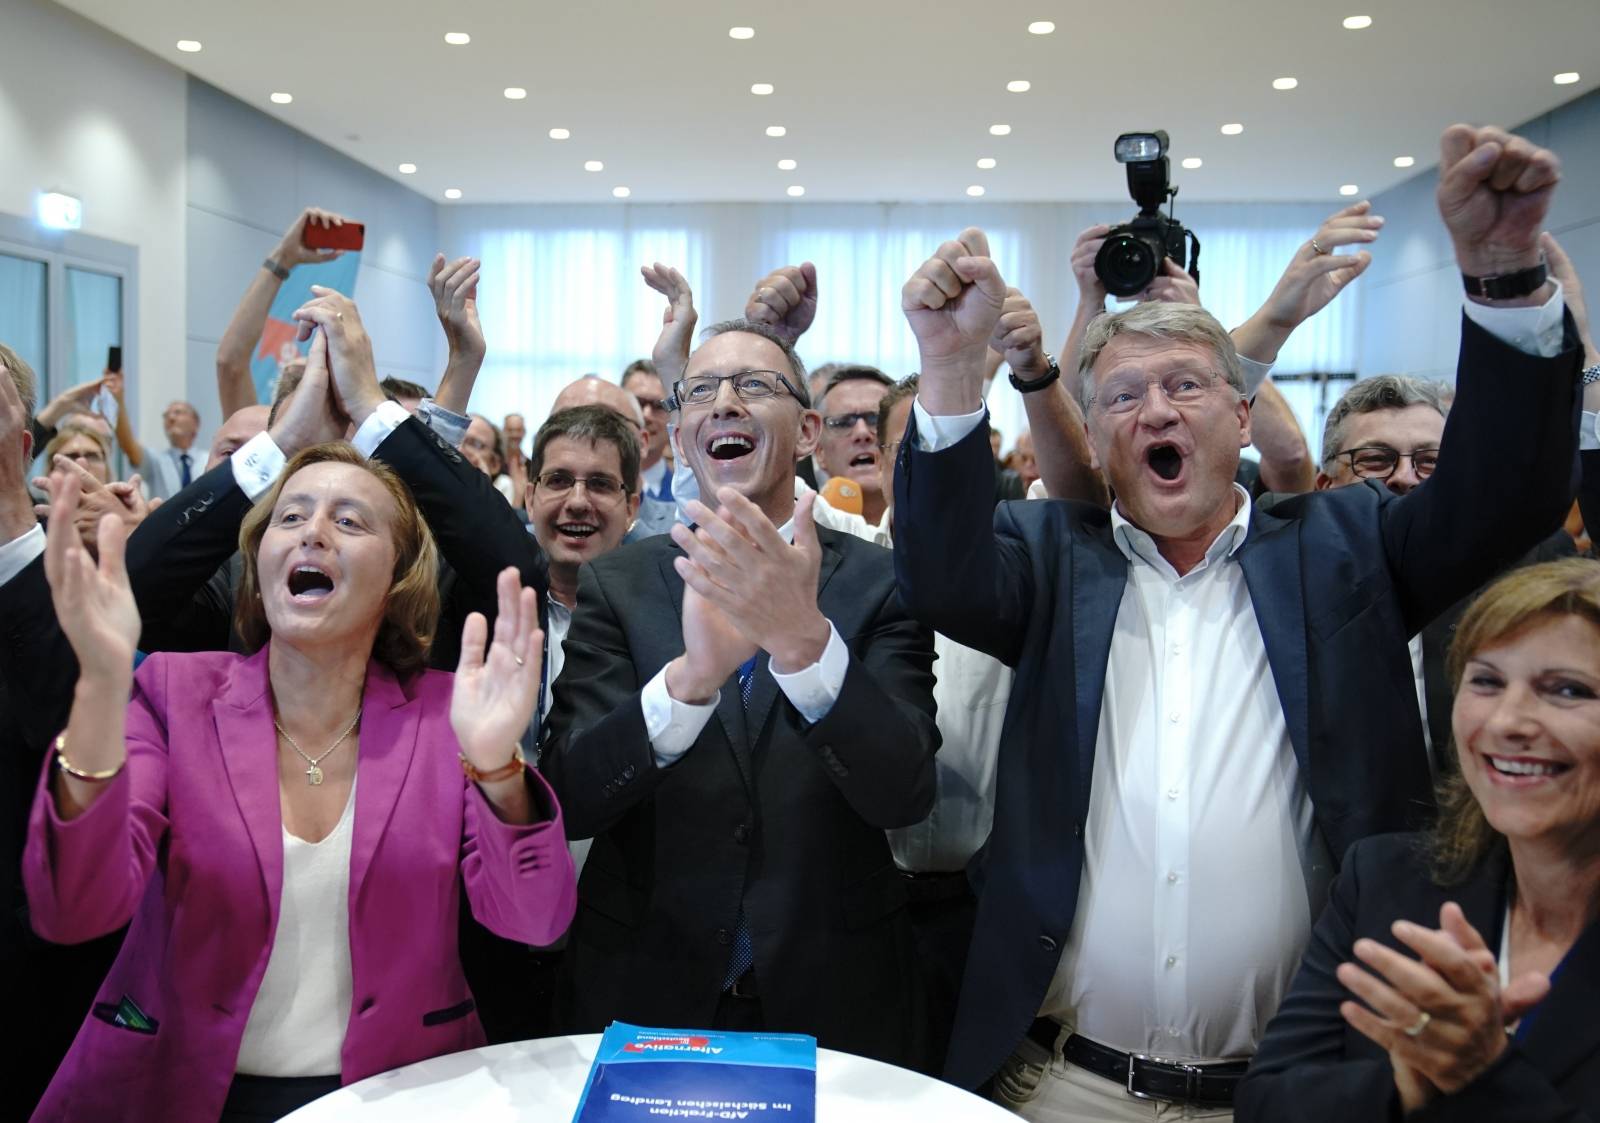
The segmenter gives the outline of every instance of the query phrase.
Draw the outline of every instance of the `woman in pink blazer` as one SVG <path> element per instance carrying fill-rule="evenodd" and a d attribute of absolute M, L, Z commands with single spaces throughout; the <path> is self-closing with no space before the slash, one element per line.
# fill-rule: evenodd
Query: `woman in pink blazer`
<path fill-rule="evenodd" d="M 46 565 L 60 621 L 82 664 L 75 705 L 37 788 L 23 870 L 34 926 L 45 939 L 75 943 L 132 924 L 122 951 L 34 1118 L 173 1121 L 273 1118 L 348 1081 L 485 1042 L 457 956 L 458 901 L 463 885 L 474 916 L 504 938 L 545 945 L 564 932 L 575 907 L 573 870 L 555 797 L 514 749 L 537 700 L 541 647 L 533 589 L 519 589 L 515 569 L 502 573 L 493 641 L 480 614 L 467 621 L 456 675 L 422 669 L 438 609 L 433 541 L 402 482 L 345 444 L 301 452 L 244 521 L 239 631 L 256 654 L 157 654 L 131 673 L 140 623 L 123 567 L 122 524 L 105 520 L 97 569 L 73 532 L 77 484 L 56 480 Z M 319 368 L 326 346 L 317 339 L 311 365 Z"/>

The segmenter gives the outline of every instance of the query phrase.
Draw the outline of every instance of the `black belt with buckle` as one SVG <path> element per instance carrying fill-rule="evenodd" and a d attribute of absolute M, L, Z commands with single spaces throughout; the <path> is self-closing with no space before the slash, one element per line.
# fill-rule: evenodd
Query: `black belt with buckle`
<path fill-rule="evenodd" d="M 1061 1046 L 1062 1057 L 1067 1061 L 1123 1086 L 1130 1095 L 1143 1099 L 1154 1099 L 1209 1108 L 1231 1107 L 1238 1084 L 1249 1063 L 1244 1061 L 1194 1064 L 1168 1062 L 1142 1054 L 1131 1054 L 1110 1048 L 1073 1033 Z M 1061 1030 L 1060 1024 L 1049 1018 L 1039 1018 L 1032 1024 L 1028 1037 L 1053 1053 Z"/>

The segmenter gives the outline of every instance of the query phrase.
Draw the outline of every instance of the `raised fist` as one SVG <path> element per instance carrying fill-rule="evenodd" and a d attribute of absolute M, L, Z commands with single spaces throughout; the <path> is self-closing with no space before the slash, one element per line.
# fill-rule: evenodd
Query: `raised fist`
<path fill-rule="evenodd" d="M 1559 175 L 1559 161 L 1555 154 L 1496 127 L 1476 127 L 1460 124 L 1447 128 L 1441 138 L 1440 178 L 1436 194 L 1439 211 L 1452 238 L 1461 272 L 1473 276 L 1499 275 L 1537 266 L 1541 257 L 1539 239 Z"/>

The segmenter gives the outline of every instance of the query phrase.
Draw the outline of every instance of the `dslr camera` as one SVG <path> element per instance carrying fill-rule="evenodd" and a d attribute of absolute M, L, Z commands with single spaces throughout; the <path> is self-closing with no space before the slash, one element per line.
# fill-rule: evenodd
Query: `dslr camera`
<path fill-rule="evenodd" d="M 1117 138 L 1114 148 L 1115 158 L 1126 166 L 1130 194 L 1140 209 L 1137 217 L 1110 230 L 1094 261 L 1095 273 L 1110 294 L 1124 298 L 1143 292 L 1161 273 L 1162 258 L 1170 257 L 1199 284 L 1199 238 L 1174 218 L 1171 204 L 1165 217 L 1160 213 L 1162 202 L 1174 201 L 1179 189 L 1170 184 L 1170 166 L 1167 154 L 1169 138 L 1165 130 L 1124 134 Z"/>

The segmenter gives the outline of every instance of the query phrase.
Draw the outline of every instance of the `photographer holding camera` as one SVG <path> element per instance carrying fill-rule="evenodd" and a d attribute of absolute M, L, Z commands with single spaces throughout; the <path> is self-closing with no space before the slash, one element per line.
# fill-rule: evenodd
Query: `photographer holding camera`
<path fill-rule="evenodd" d="M 1371 264 L 1371 254 L 1364 249 L 1348 254 L 1335 253 L 1343 246 L 1363 246 L 1376 240 L 1384 222 L 1365 200 L 1331 214 L 1297 250 L 1262 308 L 1230 333 L 1237 349 L 1252 410 L 1253 443 L 1260 454 L 1260 479 L 1266 490 L 1288 494 L 1312 490 L 1316 464 L 1289 405 L 1267 376 L 1281 349 L 1297 326 L 1325 307 Z M 1075 318 L 1059 355 L 1070 370 L 1089 322 L 1105 312 L 1109 281 L 1120 295 L 1138 295 L 1140 302 L 1201 304 L 1198 283 L 1174 256 L 1155 257 L 1161 245 L 1183 246 L 1187 232 L 1180 224 L 1153 214 L 1160 226 L 1137 227 L 1143 216 L 1116 228 L 1101 223 L 1080 232 L 1070 260 L 1080 293 Z M 1049 496 L 1108 505 L 1107 493 L 1101 473 L 1090 465 L 1082 412 L 1059 381 L 1027 391 L 1027 384 L 1046 372 L 1013 371 L 1013 382 L 1023 394 L 1041 476 Z M 1152 189 L 1138 164 L 1129 163 L 1130 192 L 1142 206 L 1169 188 Z M 1154 182 L 1165 183 L 1165 155 Z"/>

